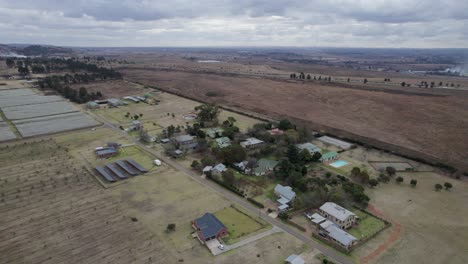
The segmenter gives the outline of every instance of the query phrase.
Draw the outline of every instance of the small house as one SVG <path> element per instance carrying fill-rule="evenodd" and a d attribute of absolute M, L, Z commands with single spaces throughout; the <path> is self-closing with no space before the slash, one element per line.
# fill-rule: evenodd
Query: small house
<path fill-rule="evenodd" d="M 291 255 L 287 258 L 286 258 L 285 262 L 288 264 L 303 264 L 306 262 L 299 256 L 294 254 L 292 255 Z"/>
<path fill-rule="evenodd" d="M 284 211 L 290 208 L 291 202 L 295 199 L 296 195 L 296 194 L 292 189 L 290 186 L 282 186 L 281 184 L 277 184 L 274 189 L 274 191 L 277 197 L 278 197 L 277 201 L 279 204 L 278 208 L 280 211 Z"/>
<path fill-rule="evenodd" d="M 324 154 L 323 153 L 320 159 L 321 162 L 326 163 L 330 162 L 337 159 L 339 156 L 337 152 L 328 152 Z"/>
<path fill-rule="evenodd" d="M 319 154 L 321 151 L 322 150 L 313 144 L 308 142 L 307 143 L 299 144 L 296 145 L 297 148 L 302 151 L 303 150 L 305 149 L 308 150 L 311 155 L 318 152 Z"/>
<path fill-rule="evenodd" d="M 86 105 L 88 109 L 99 109 L 100 107 L 101 106 L 97 103 L 93 101 L 91 101 L 86 104 Z"/>
<path fill-rule="evenodd" d="M 197 146 L 196 137 L 190 136 L 192 135 L 180 135 L 174 138 L 175 143 L 179 146 L 179 148 L 187 150 L 190 149 L 195 149 Z"/>
<path fill-rule="evenodd" d="M 215 127 L 217 128 L 211 128 L 206 131 L 206 135 L 207 135 L 212 138 L 215 138 L 221 136 L 224 131 L 222 128 Z"/>
<path fill-rule="evenodd" d="M 284 131 L 278 128 L 273 128 L 275 129 L 268 130 L 269 134 L 273 136 L 279 136 L 284 134 Z"/>
<path fill-rule="evenodd" d="M 193 228 L 197 231 L 197 236 L 201 243 L 205 243 L 210 240 L 218 239 L 227 235 L 228 231 L 225 225 L 217 218 L 213 214 L 209 213 L 205 213 L 202 217 L 195 219 L 192 223 Z"/>
<path fill-rule="evenodd" d="M 96 155 L 101 159 L 105 159 L 118 155 L 118 151 L 116 148 L 112 147 L 104 147 L 106 148 L 100 147 L 95 150 Z"/>
<path fill-rule="evenodd" d="M 219 137 L 221 138 L 216 138 L 215 140 L 219 148 L 223 148 L 227 147 L 231 145 L 231 140 L 227 137 Z"/>
<path fill-rule="evenodd" d="M 249 138 L 244 141 L 243 141 L 239 144 L 244 148 L 251 149 L 259 147 L 263 145 L 264 143 L 265 142 L 256 138 Z"/>
<path fill-rule="evenodd" d="M 224 172 L 228 170 L 227 169 L 226 166 L 222 163 L 220 163 L 218 164 L 212 168 L 211 172 L 213 173 L 211 174 L 217 175 L 221 175 L 223 171 Z"/>

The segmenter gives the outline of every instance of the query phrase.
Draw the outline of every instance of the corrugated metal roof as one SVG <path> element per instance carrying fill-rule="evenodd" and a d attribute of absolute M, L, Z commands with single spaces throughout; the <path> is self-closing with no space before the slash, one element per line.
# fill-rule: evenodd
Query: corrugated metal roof
<path fill-rule="evenodd" d="M 354 213 L 340 206 L 335 203 L 331 202 L 325 202 L 319 209 L 334 217 L 342 221 L 346 220 L 349 216 L 357 216 Z"/>

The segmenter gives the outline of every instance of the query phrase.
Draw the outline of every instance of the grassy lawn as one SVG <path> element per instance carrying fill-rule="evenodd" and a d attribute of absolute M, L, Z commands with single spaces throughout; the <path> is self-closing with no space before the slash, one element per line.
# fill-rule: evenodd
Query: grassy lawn
<path fill-rule="evenodd" d="M 381 220 L 373 216 L 361 211 L 356 209 L 352 211 L 357 214 L 360 219 L 359 224 L 359 226 L 353 227 L 347 231 L 354 236 L 358 239 L 363 239 L 372 235 L 385 227 L 385 223 Z"/>
<path fill-rule="evenodd" d="M 229 238 L 226 239 L 226 243 L 233 243 L 239 238 L 262 229 L 265 225 L 256 220 L 235 208 L 236 207 L 227 207 L 215 213 L 215 215 L 228 229 L 229 234 Z"/>

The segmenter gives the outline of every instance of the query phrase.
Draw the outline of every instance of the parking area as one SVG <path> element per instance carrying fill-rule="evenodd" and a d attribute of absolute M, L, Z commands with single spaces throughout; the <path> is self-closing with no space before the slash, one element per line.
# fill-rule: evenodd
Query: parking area
<path fill-rule="evenodd" d="M 219 247 L 221 244 L 219 240 L 217 239 L 214 239 L 210 240 L 205 242 L 205 243 L 208 248 L 212 253 L 215 256 L 220 254 L 224 252 L 224 250 L 221 250 Z"/>

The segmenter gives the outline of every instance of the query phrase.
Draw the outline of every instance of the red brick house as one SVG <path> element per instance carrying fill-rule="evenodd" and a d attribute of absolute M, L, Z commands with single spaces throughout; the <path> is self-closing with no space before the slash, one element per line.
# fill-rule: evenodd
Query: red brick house
<path fill-rule="evenodd" d="M 225 236 L 228 234 L 227 229 L 222 222 L 218 219 L 211 213 L 205 213 L 202 217 L 195 219 L 192 223 L 192 225 L 196 231 L 199 239 L 202 243 L 213 239 L 217 239 Z"/>

